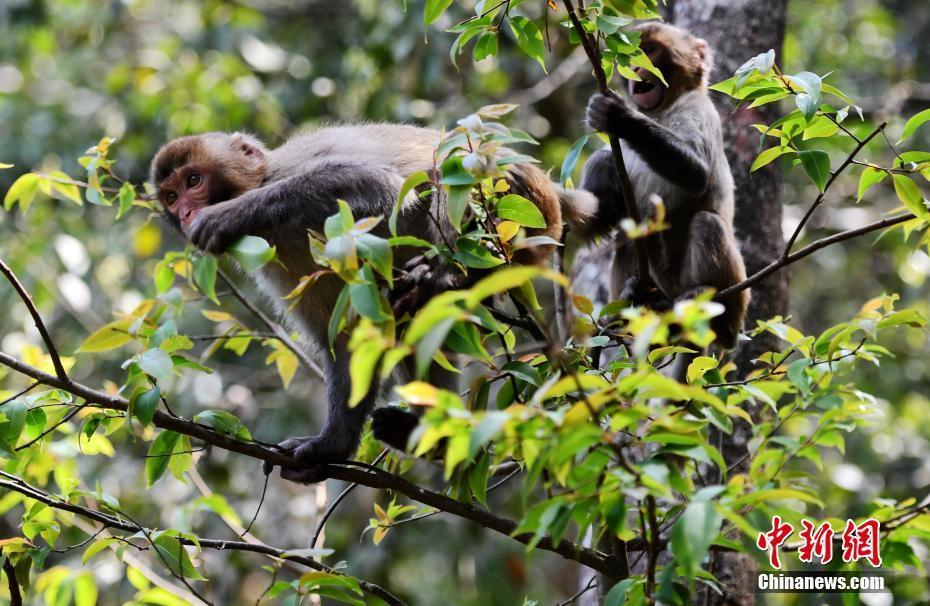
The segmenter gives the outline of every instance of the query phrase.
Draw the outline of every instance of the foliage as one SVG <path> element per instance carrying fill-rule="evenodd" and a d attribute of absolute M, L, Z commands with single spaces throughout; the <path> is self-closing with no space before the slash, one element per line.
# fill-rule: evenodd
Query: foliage
<path fill-rule="evenodd" d="M 287 299 L 293 305 L 312 297 L 319 278 L 336 276 L 345 283 L 330 322 L 329 341 L 342 332 L 350 334 L 353 404 L 405 359 L 414 360 L 418 380 L 395 389 L 399 405 L 423 408 L 414 456 L 441 455 L 443 489 L 412 491 L 403 483 L 419 471 L 410 457 L 390 453 L 381 466 L 395 473 L 357 477 L 395 493 L 378 497 L 368 528 L 378 550 L 401 524 L 446 510 L 512 536 L 531 550 L 567 553 L 605 572 L 618 572 L 582 539 L 587 535 L 648 556 L 645 570 L 620 581 L 608 594 L 607 603 L 686 603 L 695 592 L 718 583 L 706 565 L 712 551 L 743 551 L 765 563 L 754 542 L 774 514 L 798 527 L 803 517 L 839 518 L 813 484 L 828 458 L 845 455 L 848 441 L 879 419 L 880 403 L 857 379 L 862 362 L 878 367 L 893 357 L 886 336 L 906 331 L 925 335 L 925 316 L 890 293 L 866 299 L 849 318 L 807 333 L 788 318 L 762 320 L 744 336 L 776 335 L 782 347 L 759 356 L 753 370 L 737 369 L 730 356 L 699 352 L 681 384 L 663 373 L 679 357 L 713 341 L 709 320 L 722 311 L 710 293 L 661 313 L 613 302 L 598 311 L 558 271 L 515 265 L 514 253 L 528 246 L 561 246 L 526 230 L 545 226 L 533 203 L 511 192 L 502 176 L 508 165 L 534 159 L 509 148 L 534 143 L 532 135 L 504 124 L 514 105 L 485 106 L 455 124 L 436 150 L 436 171 L 409 176 L 390 217 L 355 217 L 344 203 L 322 233 L 308 235 L 319 272 L 305 277 Z M 185 603 L 184 599 L 152 583 L 136 552 L 147 550 L 152 565 L 190 594 L 209 595 L 213 577 L 205 564 L 208 550 L 237 548 L 202 537 L 196 517 L 182 516 L 170 528 L 148 527 L 132 513 L 137 505 L 81 470 L 80 460 L 136 451 L 144 469 L 129 478 L 147 499 L 198 476 L 196 452 L 208 446 L 264 458 L 275 454 L 236 413 L 205 406 L 176 415 L 184 379 L 250 355 L 256 342 L 285 389 L 304 363 L 286 329 L 260 334 L 226 305 L 221 290 L 237 288 L 219 269 L 225 263 L 188 248 L 168 252 L 144 267 L 150 293 L 125 312 L 100 310 L 101 320 L 69 357 L 26 343 L 1 363 L 37 381 L 24 384 L 10 372 L 0 393 L 1 513 L 14 511 L 22 530 L 0 542 L 20 584 L 49 604 L 93 604 L 101 593 L 93 576 L 79 568 L 45 564 L 54 549 L 80 550 L 83 564 L 110 552 L 122 563 L 136 603 Z M 886 127 L 866 125 L 854 100 L 813 72 L 783 73 L 768 52 L 749 61 L 715 89 L 752 108 L 789 99 L 794 105 L 774 123 L 753 125 L 761 135 L 755 169 L 779 158 L 790 159 L 817 189 L 814 210 L 837 180 L 851 180 L 860 201 L 890 182 L 901 208 L 891 222 L 873 227 L 902 234 L 911 250 L 930 249 L 925 180 L 930 180 L 930 151 L 886 149 L 887 161 L 859 162 L 857 154 Z M 58 170 L 28 172 L 14 179 L 3 200 L 6 211 L 24 215 L 62 204 L 105 206 L 116 229 L 135 216 L 149 226 L 155 206 L 113 171 L 113 141 L 104 137 L 80 159 L 80 180 Z M 275 550 L 273 564 L 262 569 L 261 601 L 291 603 L 311 594 L 354 605 L 379 600 L 350 563 L 320 567 L 330 550 Z M 495 57 L 511 44 L 545 70 L 544 25 L 519 1 L 477 3 L 474 15 L 449 28 L 453 62 L 471 45 L 476 62 Z M 655 1 L 604 1 L 583 8 L 580 24 L 601 46 L 607 76 L 635 77 L 632 67 L 654 68 L 639 48 L 633 20 L 655 16 Z M 386 298 L 395 278 L 394 254 L 410 247 L 478 279 L 469 287 L 440 294 L 411 316 L 395 317 Z M 855 514 L 882 522 L 884 565 L 913 576 L 923 572 L 914 539 L 925 540 L 930 515 L 916 498 L 881 498 Z M 402 205 L 417 197 L 440 199 L 457 232 L 454 241 L 431 244 L 405 236 L 396 229 Z M 188 500 L 183 507 L 212 513 L 243 537 L 237 510 L 219 493 Z M 276 260 L 268 242 L 249 237 L 230 252 L 248 273 Z M 439 389 L 427 382 L 431 364 L 457 371 L 451 360 L 468 369 L 468 389 L 461 394 Z M 562 334 L 545 320 L 549 293 L 575 308 L 570 332 Z M 520 508 L 498 517 L 489 494 L 514 477 Z M 734 459 L 717 441 L 747 423 L 752 436 L 745 453 Z M 451 1 L 426 1 L 422 23 L 433 28 L 457 8 Z M 215 327 L 205 351 L 191 355 L 199 336 L 184 328 L 200 314 Z M 107 367 L 107 382 L 99 393 L 82 386 L 76 368 Z M 587 137 L 565 153 L 561 180 L 568 186 Z M 906 121 L 900 139 L 911 142 L 929 115 L 921 111 Z M 780 262 L 787 265 L 806 218 L 798 226 Z M 359 458 L 373 462 L 378 448 L 368 438 Z M 560 17 L 570 41 L 580 40 L 565 17 Z M 76 528 L 82 539 L 70 545 L 61 539 Z M 283 562 L 309 567 L 294 575 Z M 658 550 L 667 550 L 671 558 L 659 564 Z"/>

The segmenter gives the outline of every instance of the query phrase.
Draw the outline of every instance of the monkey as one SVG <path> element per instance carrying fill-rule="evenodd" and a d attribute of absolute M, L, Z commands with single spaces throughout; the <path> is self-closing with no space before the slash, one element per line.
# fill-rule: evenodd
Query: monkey
<path fill-rule="evenodd" d="M 321 480 L 318 464 L 344 461 L 355 453 L 366 421 L 385 385 L 374 385 L 355 408 L 347 406 L 350 391 L 348 335 L 339 335 L 330 350 L 326 329 L 343 284 L 337 276 L 323 276 L 291 312 L 282 298 L 305 276 L 319 270 L 310 253 L 307 230 L 323 232 L 325 219 L 338 212 L 337 199 L 348 203 L 356 217 L 389 216 L 405 179 L 416 171 L 433 171 L 435 150 L 441 136 L 438 131 L 406 125 L 386 124 L 362 124 L 325 127 L 293 137 L 273 150 L 250 134 L 215 132 L 178 138 L 163 145 L 151 162 L 150 177 L 168 222 L 193 244 L 207 253 L 220 254 L 244 235 L 261 236 L 277 247 L 278 262 L 263 266 L 254 277 L 259 290 L 268 295 L 285 321 L 320 348 L 326 379 L 328 415 L 319 435 L 287 439 L 279 446 L 294 457 L 294 467 L 280 470 L 282 478 L 307 483 Z M 563 217 L 582 232 L 597 211 L 594 196 L 581 190 L 566 191 L 551 182 L 544 172 L 530 163 L 508 164 L 505 177 L 513 192 L 524 195 L 538 206 L 547 226 L 527 235 L 545 235 L 557 241 L 562 236 Z M 403 202 L 397 225 L 399 235 L 411 235 L 435 243 L 454 238 L 455 231 L 445 213 L 443 196 L 434 194 L 428 202 L 414 192 Z M 385 407 L 372 424 L 376 438 L 402 449 L 418 418 L 398 408 Z M 427 267 L 425 271 L 414 272 L 404 296 L 421 286 L 425 290 L 454 287 L 460 283 L 440 267 Z M 455 375 L 438 367 L 429 370 L 429 380 L 438 386 L 455 389 Z M 422 268 L 422 262 L 402 246 L 395 255 L 395 267 Z M 545 251 L 525 251 L 522 262 L 542 262 Z M 413 370 L 400 364 L 398 381 L 411 379 Z M 374 232 L 387 235 L 383 221 Z"/>
<path fill-rule="evenodd" d="M 635 68 L 640 81 L 628 81 L 629 101 L 612 92 L 592 95 L 586 110 L 586 121 L 591 130 L 613 134 L 620 139 L 623 157 L 641 215 L 650 216 L 653 211 L 652 196 L 657 196 L 664 202 L 669 229 L 647 236 L 647 245 L 654 253 L 648 276 L 636 276 L 637 264 L 632 242 L 622 235 L 617 238 L 610 286 L 612 298 L 661 308 L 670 306 L 672 300 L 689 299 L 709 288 L 722 290 L 746 279 L 745 267 L 733 233 L 734 183 L 725 154 L 720 120 L 708 93 L 707 85 L 713 59 L 707 42 L 677 27 L 652 22 L 640 26 L 640 47 L 667 80 L 667 87 L 654 75 L 643 68 Z M 627 215 L 620 186 L 611 151 L 605 148 L 593 154 L 584 166 L 581 186 L 599 199 L 597 218 L 586 224 L 602 232 L 618 224 Z M 732 348 L 744 324 L 750 296 L 746 289 L 721 299 L 725 312 L 711 321 L 717 347 Z"/>

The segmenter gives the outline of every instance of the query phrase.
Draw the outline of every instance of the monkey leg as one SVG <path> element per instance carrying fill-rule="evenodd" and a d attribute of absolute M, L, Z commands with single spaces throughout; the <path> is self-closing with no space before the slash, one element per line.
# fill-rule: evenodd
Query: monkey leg
<path fill-rule="evenodd" d="M 745 279 L 745 271 L 742 260 L 731 231 L 721 216 L 711 212 L 702 211 L 695 214 L 690 225 L 688 243 L 682 268 L 681 282 L 682 290 L 677 299 L 692 298 L 707 288 L 721 290 Z M 747 291 L 740 291 L 720 301 L 725 307 L 724 314 L 711 319 L 711 326 L 717 337 L 716 343 L 727 348 L 732 348 L 744 324 L 749 295 Z"/>
<path fill-rule="evenodd" d="M 346 338 L 341 336 L 335 345 L 335 355 L 326 359 L 325 370 L 327 381 L 328 408 L 326 421 L 319 435 L 290 438 L 278 445 L 294 458 L 294 467 L 281 469 L 281 478 L 302 483 L 313 483 L 325 479 L 318 464 L 343 462 L 354 454 L 360 441 L 365 421 L 374 406 L 379 389 L 378 383 L 373 384 L 364 398 L 353 408 L 348 405 L 351 388 L 348 366 L 350 357 L 346 344 Z M 265 472 L 270 473 L 270 467 L 266 463 Z"/>

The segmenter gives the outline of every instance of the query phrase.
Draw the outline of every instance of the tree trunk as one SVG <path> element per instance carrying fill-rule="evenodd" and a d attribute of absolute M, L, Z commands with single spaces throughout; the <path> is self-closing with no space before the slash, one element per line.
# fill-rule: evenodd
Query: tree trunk
<path fill-rule="evenodd" d="M 735 230 L 749 275 L 756 272 L 780 254 L 784 246 L 782 231 L 781 178 L 777 161 L 751 174 L 748 169 L 758 153 L 759 136 L 749 125 L 756 123 L 769 123 L 777 117 L 774 105 L 733 111 L 730 99 L 722 95 L 712 95 L 722 118 L 726 152 L 736 184 Z M 670 7 L 671 22 L 707 40 L 715 55 L 715 66 L 710 82 L 717 82 L 730 77 L 741 64 L 755 55 L 773 49 L 780 55 L 784 34 L 787 0 L 674 0 Z M 753 583 L 755 567 L 751 558 L 740 554 L 720 553 L 713 559 L 711 572 L 722 582 L 724 594 L 701 595 L 697 603 L 750 605 L 754 603 Z M 754 326 L 757 320 L 788 314 L 788 281 L 785 272 L 777 272 L 753 288 L 747 326 Z M 736 363 L 743 374 L 752 369 L 752 360 L 762 353 L 778 347 L 778 339 L 767 335 L 755 339 L 736 352 Z M 734 461 L 743 455 L 751 432 L 745 424 L 737 424 L 732 435 L 722 435 L 723 455 L 727 461 Z"/>

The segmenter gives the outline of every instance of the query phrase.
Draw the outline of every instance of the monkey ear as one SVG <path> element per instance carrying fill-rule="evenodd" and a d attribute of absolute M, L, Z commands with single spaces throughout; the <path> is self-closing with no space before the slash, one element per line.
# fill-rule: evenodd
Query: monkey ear
<path fill-rule="evenodd" d="M 236 132 L 231 135 L 231 141 L 234 151 L 241 153 L 245 158 L 248 163 L 253 164 L 256 168 L 264 166 L 268 152 L 267 148 L 264 145 L 257 137 L 243 132 Z"/>
<path fill-rule="evenodd" d="M 713 54 L 706 40 L 698 37 L 695 41 L 694 46 L 697 53 L 702 72 L 703 80 L 706 82 L 713 68 Z"/>

